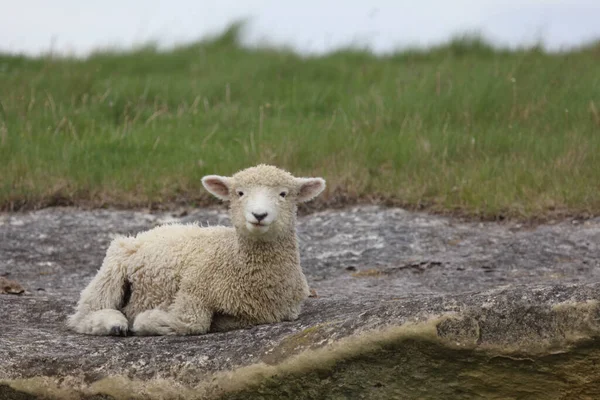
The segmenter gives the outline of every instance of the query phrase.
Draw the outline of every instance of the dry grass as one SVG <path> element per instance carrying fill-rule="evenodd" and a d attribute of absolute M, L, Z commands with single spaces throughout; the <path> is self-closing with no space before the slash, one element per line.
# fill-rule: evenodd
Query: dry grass
<path fill-rule="evenodd" d="M 368 270 L 363 270 L 353 273 L 352 272 L 352 276 L 356 278 L 371 277 L 378 277 L 383 276 L 384 272 L 378 269 L 366 269 Z"/>

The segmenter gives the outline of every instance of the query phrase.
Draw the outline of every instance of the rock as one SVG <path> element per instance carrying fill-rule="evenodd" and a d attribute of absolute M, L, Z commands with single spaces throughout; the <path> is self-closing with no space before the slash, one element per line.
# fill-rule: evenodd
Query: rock
<path fill-rule="evenodd" d="M 25 290 L 22 286 L 22 285 L 15 281 L 7 279 L 7 278 L 0 276 L 0 294 L 14 294 L 19 295 L 25 292 Z"/>
<path fill-rule="evenodd" d="M 570 221 L 527 228 L 510 223 L 468 223 L 440 217 L 376 207 L 360 207 L 339 211 L 325 211 L 299 218 L 299 235 L 303 266 L 316 297 L 309 297 L 299 320 L 248 329 L 190 337 L 88 337 L 65 330 L 64 319 L 71 312 L 81 290 L 98 269 L 109 241 L 117 233 L 132 233 L 172 220 L 229 223 L 223 210 L 198 210 L 177 216 L 128 211 L 49 209 L 27 214 L 0 214 L 0 274 L 42 291 L 0 297 L 0 398 L 116 398 L 240 398 L 456 398 L 600 398 L 600 303 L 600 218 L 574 225 Z"/>

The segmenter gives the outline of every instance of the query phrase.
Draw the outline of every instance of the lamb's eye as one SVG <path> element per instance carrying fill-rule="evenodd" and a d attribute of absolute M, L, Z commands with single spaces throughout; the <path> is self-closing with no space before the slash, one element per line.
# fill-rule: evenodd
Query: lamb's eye
<path fill-rule="evenodd" d="M 243 193 L 245 192 L 241 191 L 236 192 L 238 193 L 239 197 L 241 197 L 245 194 Z"/>
<path fill-rule="evenodd" d="M 287 194 L 286 192 L 281 192 L 280 195 L 282 198 L 285 198 Z"/>

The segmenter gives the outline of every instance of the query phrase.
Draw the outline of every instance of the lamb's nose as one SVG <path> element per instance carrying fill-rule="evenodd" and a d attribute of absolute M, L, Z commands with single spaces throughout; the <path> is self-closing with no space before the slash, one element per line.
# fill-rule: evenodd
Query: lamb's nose
<path fill-rule="evenodd" d="M 268 213 L 264 212 L 265 213 L 258 214 L 253 212 L 252 214 L 256 219 L 259 223 L 260 222 L 265 218 L 267 217 Z"/>

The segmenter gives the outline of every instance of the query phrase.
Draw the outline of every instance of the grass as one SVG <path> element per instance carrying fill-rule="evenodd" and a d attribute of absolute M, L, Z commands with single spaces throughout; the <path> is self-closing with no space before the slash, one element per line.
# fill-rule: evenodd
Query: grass
<path fill-rule="evenodd" d="M 477 38 L 461 38 L 427 51 L 409 50 L 383 57 L 351 49 L 317 57 L 303 57 L 284 49 L 239 47 L 237 26 L 218 37 L 165 52 L 148 47 L 126 52 L 101 52 L 82 60 L 46 56 L 37 58 L 0 54 L 0 207 L 6 211 L 67 203 L 97 206 L 154 206 L 176 202 L 203 204 L 210 200 L 199 182 L 204 173 L 228 174 L 262 161 L 285 167 L 297 175 L 323 175 L 329 183 L 323 202 L 381 201 L 412 207 L 491 218 L 505 217 L 536 218 L 555 213 L 599 215 L 600 207 L 600 44 L 592 45 L 566 53 L 549 54 L 538 48 L 511 51 L 493 48 Z"/>

